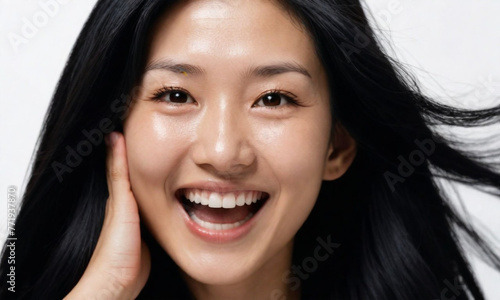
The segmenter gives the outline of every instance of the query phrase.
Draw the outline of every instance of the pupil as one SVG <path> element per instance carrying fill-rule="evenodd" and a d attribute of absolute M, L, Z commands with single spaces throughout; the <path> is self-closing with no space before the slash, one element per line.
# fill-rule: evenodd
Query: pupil
<path fill-rule="evenodd" d="M 270 106 L 274 106 L 279 105 L 281 98 L 278 94 L 269 94 L 263 97 L 265 98 L 263 100 L 264 104 L 270 104 Z"/>
<path fill-rule="evenodd" d="M 170 99 L 169 100 L 173 102 L 185 102 L 187 99 L 187 95 L 185 93 L 177 91 L 173 91 L 175 92 L 171 92 L 169 96 Z"/>

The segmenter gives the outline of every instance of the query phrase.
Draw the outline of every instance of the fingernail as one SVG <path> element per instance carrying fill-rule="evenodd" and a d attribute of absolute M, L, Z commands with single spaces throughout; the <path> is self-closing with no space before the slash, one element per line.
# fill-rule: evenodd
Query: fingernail
<path fill-rule="evenodd" d="M 110 141 L 112 146 L 114 146 L 116 142 L 118 139 L 118 134 L 115 132 L 111 132 L 109 136 Z"/>

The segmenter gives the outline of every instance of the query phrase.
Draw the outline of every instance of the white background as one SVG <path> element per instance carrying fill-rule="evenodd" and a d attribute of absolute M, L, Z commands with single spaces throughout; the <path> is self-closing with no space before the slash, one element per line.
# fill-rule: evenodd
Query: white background
<path fill-rule="evenodd" d="M 499 102 L 500 92 L 500 1 L 490 0 L 471 1 L 467 0 L 367 0 L 366 3 L 378 25 L 378 32 L 391 56 L 401 60 L 418 78 L 425 93 L 452 104 L 467 107 L 486 107 Z M 7 187 L 12 184 L 22 190 L 26 184 L 25 177 L 46 110 L 72 46 L 96 0 L 77 1 L 64 0 L 0 0 L 0 196 L 0 241 L 6 237 L 7 217 Z M 460 194 L 464 199 L 465 206 L 478 226 L 500 246 L 500 200 L 465 187 L 459 187 Z M 500 274 L 471 255 L 473 266 L 488 299 L 500 300 Z M 22 28 L 26 22 L 32 22 L 37 30 L 16 47 L 10 40 L 13 34 L 23 37 Z M 50 14 L 43 9 L 44 3 L 55 3 Z"/>

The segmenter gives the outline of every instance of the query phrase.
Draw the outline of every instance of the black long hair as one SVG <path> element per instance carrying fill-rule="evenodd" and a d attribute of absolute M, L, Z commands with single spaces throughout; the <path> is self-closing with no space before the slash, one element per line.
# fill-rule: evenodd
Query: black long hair
<path fill-rule="evenodd" d="M 293 266 L 306 267 L 302 273 L 291 273 L 285 279 L 293 290 L 301 285 L 304 299 L 440 299 L 447 288 L 458 299 L 484 299 L 458 238 L 461 233 L 481 252 L 487 261 L 500 271 L 500 258 L 473 228 L 455 212 L 437 178 L 444 178 L 472 185 L 500 197 L 500 176 L 495 165 L 485 160 L 499 153 L 464 151 L 458 142 L 440 135 L 435 128 L 441 125 L 467 127 L 484 126 L 500 121 L 500 107 L 478 110 L 465 110 L 443 105 L 423 95 L 410 75 L 396 62 L 384 54 L 358 0 L 292 0 L 279 2 L 308 29 L 327 73 L 331 95 L 332 118 L 354 138 L 358 145 L 357 156 L 346 174 L 336 181 L 324 181 L 315 207 L 294 240 Z M 105 203 L 108 196 L 105 171 L 105 147 L 101 137 L 112 129 L 121 131 L 124 114 L 145 66 L 151 27 L 172 1 L 148 0 L 102 0 L 97 3 L 79 36 L 60 79 L 46 116 L 36 149 L 33 166 L 16 221 L 16 293 L 10 293 L 3 281 L 0 290 L 0 299 L 61 299 L 74 287 L 86 268 L 98 239 L 104 216 Z M 143 235 L 149 246 L 154 263 L 149 279 L 139 299 L 186 299 L 191 297 L 176 265 L 143 227 Z M 330 245 L 328 258 L 314 261 L 314 248 L 325 243 Z M 9 272 L 8 250 L 4 245 L 0 268 L 2 282 Z"/>

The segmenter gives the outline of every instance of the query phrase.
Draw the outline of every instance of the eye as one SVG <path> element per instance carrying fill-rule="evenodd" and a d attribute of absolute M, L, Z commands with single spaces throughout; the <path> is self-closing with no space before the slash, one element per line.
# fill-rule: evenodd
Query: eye
<path fill-rule="evenodd" d="M 271 108 L 277 108 L 281 106 L 292 105 L 298 105 L 298 101 L 296 100 L 295 99 L 295 95 L 281 91 L 269 91 L 271 92 L 267 92 L 259 98 L 259 100 L 255 105 L 259 106 L 263 106 Z"/>
<path fill-rule="evenodd" d="M 187 91 L 181 88 L 171 87 L 163 87 L 154 94 L 152 98 L 155 101 L 162 102 L 166 102 L 174 104 L 194 103 L 194 101 Z"/>

